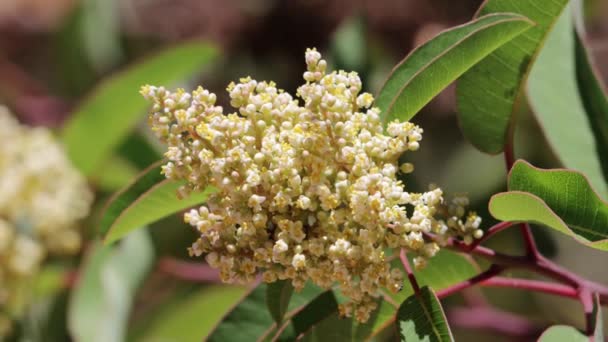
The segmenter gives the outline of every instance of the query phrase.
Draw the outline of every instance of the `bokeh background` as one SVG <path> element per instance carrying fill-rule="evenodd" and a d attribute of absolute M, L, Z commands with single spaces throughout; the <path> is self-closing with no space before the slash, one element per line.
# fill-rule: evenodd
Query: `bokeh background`
<path fill-rule="evenodd" d="M 413 48 L 446 28 L 469 21 L 480 4 L 481 0 L 289 0 L 0 0 L 0 103 L 9 106 L 22 123 L 59 128 L 79 104 L 103 80 L 150 55 L 186 40 L 205 40 L 219 48 L 222 55 L 199 76 L 182 85 L 188 88 L 200 84 L 217 93 L 221 105 L 227 105 L 225 87 L 231 81 L 243 76 L 276 81 L 280 88 L 293 92 L 302 81 L 305 48 L 317 47 L 329 61 L 330 67 L 359 71 L 367 91 L 376 93 L 394 65 Z M 163 272 L 169 262 L 188 259 L 186 249 L 196 235 L 176 215 L 151 226 L 159 263 L 139 292 L 129 325 L 129 339 L 152 341 L 186 341 L 197 335 L 188 332 L 216 323 L 222 313 L 220 308 L 233 302 L 243 292 L 241 288 L 212 285 L 203 280 L 187 281 Z M 410 189 L 423 189 L 430 183 L 437 183 L 448 193 L 468 193 L 473 205 L 484 218 L 484 227 L 493 224 L 486 210 L 488 196 L 505 188 L 505 172 L 502 157 L 482 155 L 464 141 L 459 130 L 453 90 L 451 86 L 412 120 L 425 129 L 422 149 L 411 156 L 417 171 L 405 181 Z M 466 341 L 532 339 L 533 334 L 556 322 L 582 326 L 583 318 L 576 302 L 541 295 L 501 289 L 481 292 L 475 291 L 448 299 L 447 311 L 453 318 L 456 339 Z M 542 250 L 562 264 L 594 280 L 608 282 L 606 256 L 544 229 L 534 228 Z M 509 312 L 521 314 L 531 319 L 529 336 L 512 337 L 495 331 L 475 332 L 467 328 L 476 324 L 451 308 L 464 301 L 487 301 Z M 516 155 L 544 167 L 555 167 L 559 164 L 544 139 L 542 132 L 529 110 L 522 110 L 516 137 Z M 608 0 L 590 0 L 585 2 L 586 27 L 589 45 L 604 79 L 608 82 Z M 121 147 L 122 162 L 140 164 L 152 161 L 160 150 L 142 123 Z M 520 246 L 517 234 L 506 232 L 489 242 L 496 249 L 516 253 Z M 104 201 L 123 180 L 106 180 L 109 184 L 96 184 L 99 211 Z M 58 340 L 66 339 L 64 326 L 67 322 L 58 314 L 49 331 Z M 96 215 L 87 223 L 87 235 L 95 236 Z M 65 299 L 54 310 L 65 310 Z M 134 88 L 131 96 L 140 96 Z"/>

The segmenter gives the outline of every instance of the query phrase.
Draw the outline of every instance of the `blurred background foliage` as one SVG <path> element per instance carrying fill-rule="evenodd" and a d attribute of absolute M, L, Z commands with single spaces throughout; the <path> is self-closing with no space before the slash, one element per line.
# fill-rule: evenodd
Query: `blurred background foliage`
<path fill-rule="evenodd" d="M 293 93 L 302 80 L 304 49 L 317 46 L 334 68 L 359 71 L 366 90 L 376 94 L 392 67 L 412 49 L 444 29 L 470 20 L 481 0 L 356 0 L 291 0 L 1 0 L 0 5 L 0 103 L 9 106 L 22 123 L 52 127 L 66 139 L 81 142 L 81 155 L 107 144 L 102 164 L 84 166 L 97 193 L 96 210 L 98 214 L 109 196 L 132 179 L 136 173 L 161 158 L 160 148 L 145 127 L 145 107 L 137 106 L 139 85 L 149 82 L 192 88 L 199 83 L 218 94 L 220 104 L 227 106 L 226 84 L 243 76 L 276 81 L 279 87 Z M 59 260 L 49 265 L 35 282 L 35 304 L 17 330 L 28 340 L 68 341 L 68 329 L 81 341 L 118 339 L 121 334 L 134 341 L 199 341 L 243 295 L 245 288 L 216 284 L 203 278 L 186 280 L 168 273 L 172 263 L 188 259 L 186 248 L 195 238 L 195 233 L 176 214 L 150 226 L 150 237 L 130 237 L 131 250 L 106 250 L 94 241 L 99 215 L 94 213 L 85 226 L 91 242 L 82 252 L 84 263 L 95 263 L 102 270 L 91 276 L 109 279 L 89 279 L 89 275 L 78 274 L 79 282 L 98 282 L 111 292 L 112 274 L 133 273 L 129 265 L 135 258 L 141 269 L 133 283 L 118 285 L 132 290 L 114 292 L 115 305 L 96 293 L 66 292 L 75 284 L 77 260 Z M 506 187 L 502 156 L 485 156 L 463 140 L 455 113 L 455 98 L 453 85 L 436 98 L 413 120 L 425 130 L 421 151 L 410 155 L 417 171 L 405 180 L 408 189 L 423 190 L 429 182 L 439 184 L 447 194 L 467 193 L 488 227 L 493 223 L 487 211 L 487 198 Z M 506 310 L 531 317 L 539 332 L 553 322 L 583 326 L 576 302 L 521 291 L 483 289 L 489 301 Z M 565 266 L 595 280 L 608 283 L 608 272 L 597 272 L 605 267 L 605 256 L 547 229 L 535 229 L 541 250 Z M 523 109 L 516 134 L 516 154 L 541 167 L 559 167 L 531 110 Z M 585 2 L 585 24 L 589 45 L 604 80 L 608 81 L 608 0 L 590 0 Z M 75 137 L 69 134 L 72 114 L 93 109 L 98 116 L 111 117 L 116 126 L 102 128 L 124 132 L 111 142 L 88 139 L 87 133 L 73 127 Z M 197 41 L 205 43 L 206 49 L 174 56 L 168 64 L 141 64 L 160 52 Z M 492 332 L 481 334 L 455 321 L 452 325 L 457 340 L 509 340 Z M 495 249 L 515 253 L 520 245 L 514 230 L 488 242 Z M 124 82 L 120 78 L 139 67 L 141 74 Z M 90 99 L 102 95 L 103 103 L 92 109 Z M 450 316 L 450 302 L 462 302 L 462 297 L 449 298 L 446 310 Z M 78 308 L 81 301 L 88 304 L 88 312 Z M 109 329 L 117 335 L 96 335 Z M 111 90 L 113 80 L 121 81 L 117 88 Z M 129 118 L 126 108 L 138 116 Z M 135 297 L 125 302 L 119 296 Z M 150 247 L 141 241 L 151 239 Z M 479 296 L 475 291 L 466 296 Z"/>

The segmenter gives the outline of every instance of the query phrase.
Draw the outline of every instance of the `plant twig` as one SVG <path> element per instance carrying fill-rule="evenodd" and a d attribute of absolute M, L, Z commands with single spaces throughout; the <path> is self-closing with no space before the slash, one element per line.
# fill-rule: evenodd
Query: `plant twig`
<path fill-rule="evenodd" d="M 460 307 L 448 310 L 446 314 L 451 324 L 460 327 L 470 329 L 478 329 L 490 331 L 518 338 L 529 338 L 536 337 L 544 328 L 514 314 L 491 308 L 485 307 L 478 307 L 468 308 Z"/>
<path fill-rule="evenodd" d="M 496 264 L 492 264 L 487 270 L 471 278 L 464 281 L 451 286 L 437 292 L 437 297 L 441 299 L 449 296 L 455 293 L 475 285 L 491 278 L 497 275 L 503 271 L 504 267 Z"/>
<path fill-rule="evenodd" d="M 578 291 L 584 288 L 588 289 L 592 292 L 598 293 L 601 303 L 605 305 L 608 304 L 608 288 L 605 286 L 586 279 L 554 263 L 545 257 L 541 255 L 535 260 L 525 256 L 514 256 L 503 254 L 482 246 L 478 246 L 472 250 L 463 242 L 456 239 L 449 239 L 447 242 L 447 247 L 453 250 L 466 253 L 470 253 L 484 258 L 495 264 L 501 265 L 506 268 L 516 268 L 525 269 L 548 277 L 563 283 L 568 284 Z M 433 234 L 426 234 L 432 238 Z"/>
<path fill-rule="evenodd" d="M 578 292 L 574 287 L 557 283 L 527 279 L 500 277 L 495 277 L 482 281 L 479 285 L 486 287 L 503 287 L 528 290 L 551 294 L 574 299 L 578 298 Z"/>
<path fill-rule="evenodd" d="M 198 262 L 187 262 L 172 258 L 167 257 L 161 259 L 158 264 L 158 270 L 167 274 L 183 280 L 216 283 L 221 283 L 221 279 L 217 270 L 206 264 Z"/>
<path fill-rule="evenodd" d="M 418 295 L 420 291 L 420 288 L 418 283 L 412 270 L 408 260 L 407 257 L 405 249 L 401 249 L 400 254 L 400 259 L 407 273 L 409 281 L 412 287 L 415 294 Z"/>
<path fill-rule="evenodd" d="M 585 316 L 586 327 L 585 331 L 587 336 L 593 336 L 595 328 L 594 323 L 595 325 L 595 319 L 593 316 L 593 295 L 589 289 L 583 288 L 579 293 L 579 298 L 581 303 L 583 307 L 583 311 Z M 599 324 L 603 324 L 600 321 Z"/>
<path fill-rule="evenodd" d="M 489 228 L 480 239 L 475 240 L 469 245 L 469 249 L 472 250 L 474 249 L 482 243 L 490 238 L 496 234 L 514 225 L 516 223 L 512 222 L 501 222 Z"/>

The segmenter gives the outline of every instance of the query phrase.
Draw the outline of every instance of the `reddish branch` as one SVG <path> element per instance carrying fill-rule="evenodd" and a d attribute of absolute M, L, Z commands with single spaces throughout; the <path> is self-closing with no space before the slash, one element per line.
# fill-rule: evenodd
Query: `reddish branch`
<path fill-rule="evenodd" d="M 486 287 L 501 287 L 521 289 L 555 295 L 570 298 L 578 298 L 578 293 L 573 287 L 557 283 L 548 282 L 528 279 L 498 277 L 494 277 L 480 282 L 480 285 Z"/>
<path fill-rule="evenodd" d="M 183 280 L 205 282 L 219 283 L 221 282 L 218 271 L 210 266 L 199 262 L 188 262 L 166 257 L 160 260 L 158 264 L 158 270 L 164 273 Z"/>
<path fill-rule="evenodd" d="M 493 263 L 493 265 L 485 271 L 469 279 L 444 289 L 437 292 L 437 297 L 441 299 L 449 296 L 453 294 L 461 291 L 477 284 L 492 278 L 500 273 L 504 270 L 504 267 Z"/>
<path fill-rule="evenodd" d="M 513 222 L 501 222 L 497 224 L 488 229 L 481 238 L 476 240 L 470 245 L 469 244 L 469 249 L 472 250 L 479 245 L 487 240 L 491 237 L 500 232 L 510 227 L 516 223 Z"/>
<path fill-rule="evenodd" d="M 525 222 L 519 225 L 526 248 L 526 254 L 522 256 L 514 256 L 500 253 L 479 245 L 499 232 L 513 226 L 513 222 L 502 222 L 487 230 L 484 237 L 470 245 L 453 238 L 448 240 L 447 247 L 456 251 L 475 255 L 486 259 L 492 263 L 488 269 L 467 280 L 453 285 L 437 292 L 438 298 L 443 298 L 462 291 L 476 285 L 491 287 L 505 287 L 521 289 L 577 299 L 581 302 L 586 319 L 586 332 L 588 336 L 592 336 L 594 331 L 593 304 L 593 298 L 596 293 L 602 305 L 608 305 L 608 291 L 607 287 L 584 278 L 554 263 L 542 255 L 539 251 L 529 225 Z M 449 312 L 450 320 L 460 326 L 489 329 L 517 336 L 527 336 L 531 333 L 537 334 L 538 329 L 526 321 L 508 314 L 483 306 L 464 309 L 457 309 Z M 554 279 L 557 283 L 525 279 L 498 277 L 505 269 L 524 269 Z M 514 163 L 514 156 L 512 144 L 507 144 L 504 154 L 507 171 L 510 171 Z M 401 259 L 406 270 L 412 286 L 416 289 L 418 285 L 414 275 L 411 271 L 403 250 L 401 250 Z M 426 234 L 427 238 L 434 239 L 433 234 Z"/>
<path fill-rule="evenodd" d="M 532 323 L 525 319 L 511 313 L 500 311 L 496 309 L 485 307 L 476 307 L 470 308 L 456 308 L 448 310 L 446 314 L 449 322 L 462 328 L 485 330 L 496 332 L 501 334 L 519 338 L 530 338 L 535 337 L 542 332 L 542 328 Z"/>
<path fill-rule="evenodd" d="M 410 283 L 415 294 L 417 294 L 420 292 L 420 288 L 414 274 L 408 261 L 405 249 L 401 249 L 400 254 L 400 259 L 408 276 L 408 279 Z"/>

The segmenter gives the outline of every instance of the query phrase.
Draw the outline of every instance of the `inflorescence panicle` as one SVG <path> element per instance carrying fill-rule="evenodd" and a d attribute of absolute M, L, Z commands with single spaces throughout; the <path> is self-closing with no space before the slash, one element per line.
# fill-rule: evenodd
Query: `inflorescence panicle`
<path fill-rule="evenodd" d="M 60 145 L 47 128 L 30 128 L 20 125 L 11 115 L 6 108 L 0 106 L 0 137 L 4 143 L 0 145 L 0 309 L 0 340 L 10 327 L 10 321 L 4 314 L 17 314 L 23 307 L 27 284 L 38 271 L 46 255 L 64 255 L 77 253 L 82 243 L 77 222 L 88 215 L 93 196 L 84 177 L 72 166 Z"/>
<path fill-rule="evenodd" d="M 267 283 L 289 278 L 297 291 L 309 280 L 324 289 L 336 285 L 350 301 L 340 306 L 341 314 L 366 322 L 376 305 L 375 298 L 382 287 L 396 292 L 402 287 L 403 275 L 399 268 L 391 266 L 385 253 L 387 249 L 404 248 L 416 255 L 414 265 L 420 269 L 439 249 L 438 241 L 426 241 L 424 233 L 432 233 L 439 237 L 439 243 L 451 236 L 461 236 L 467 243 L 481 236 L 480 219 L 476 214 L 465 212 L 466 198 L 458 197 L 450 204 L 444 204 L 442 191 L 438 187 L 423 193 L 407 192 L 397 174 L 413 172 L 413 164 L 398 165 L 401 154 L 419 149 L 423 130 L 412 123 L 394 121 L 384 127 L 372 95 L 361 91 L 362 85 L 357 72 L 326 72 L 327 63 L 315 49 L 308 49 L 305 55 L 307 70 L 304 74 L 305 83 L 297 91 L 298 100 L 271 82 L 258 82 L 248 77 L 228 86 L 231 105 L 239 111 L 226 115 L 216 103 L 216 95 L 200 87 L 191 93 L 179 89 L 173 93 L 163 87 L 143 86 L 141 94 L 153 103 L 149 118 L 152 129 L 168 147 L 163 173 L 169 179 L 186 180 L 187 184 L 179 190 L 179 197 L 212 186 L 217 190 L 204 205 L 185 214 L 185 221 L 197 229 L 200 236 L 190 249 L 192 256 L 206 255 L 207 262 L 220 270 L 222 280 L 228 282 L 249 282 L 260 272 Z"/>

